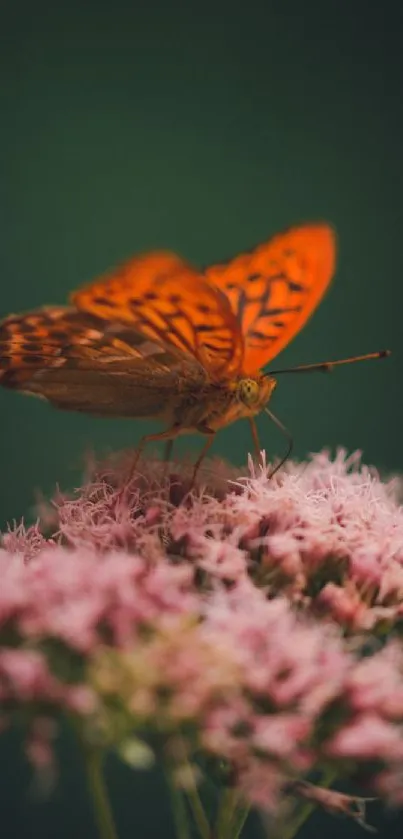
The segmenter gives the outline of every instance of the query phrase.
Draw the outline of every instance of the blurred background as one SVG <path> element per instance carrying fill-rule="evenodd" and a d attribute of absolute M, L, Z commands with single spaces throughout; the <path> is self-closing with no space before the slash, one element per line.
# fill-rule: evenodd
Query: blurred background
<path fill-rule="evenodd" d="M 2 0 L 0 15 L 1 114 L 0 153 L 1 183 L 0 316 L 49 303 L 64 303 L 70 291 L 132 254 L 156 248 L 174 249 L 197 266 L 224 259 L 295 223 L 323 218 L 335 225 L 339 238 L 339 262 L 335 283 L 309 324 L 275 362 L 278 367 L 329 359 L 390 347 L 392 359 L 343 368 L 332 374 L 283 378 L 273 399 L 273 409 L 292 432 L 298 458 L 326 447 L 362 448 L 364 460 L 389 473 L 403 470 L 401 377 L 402 327 L 402 149 L 403 133 L 401 37 L 403 14 L 398 0 L 374 4 L 311 0 L 252 0 L 238 5 L 228 0 L 141 0 L 137 2 L 81 0 Z M 56 482 L 66 488 L 79 483 L 84 454 L 135 446 L 146 426 L 140 422 L 104 420 L 58 412 L 39 400 L 3 390 L 0 394 L 1 523 L 29 514 L 37 489 L 51 494 Z M 0 788 L 0 814 L 21 839 L 32 835 L 32 818 L 43 836 L 91 835 L 91 815 L 75 769 L 67 762 L 68 781 L 49 805 L 23 805 L 26 784 L 13 747 L 9 749 L 11 789 Z M 149 812 L 150 801 L 159 794 L 150 783 L 142 811 L 126 801 L 133 777 L 120 770 L 122 838 L 141 826 L 141 837 L 171 836 L 159 809 Z M 241 465 L 250 447 L 247 423 L 239 423 L 219 434 L 213 451 Z M 259 421 L 262 441 L 270 456 L 284 452 L 284 442 L 267 418 Z M 399 835 L 397 821 L 390 816 L 384 835 Z M 182 451 L 200 447 L 201 439 L 181 440 Z M 341 824 L 327 819 L 328 836 L 338 835 Z M 353 837 L 362 829 L 342 823 Z M 79 815 L 69 805 L 70 786 Z M 61 797 L 67 818 L 60 824 Z"/>

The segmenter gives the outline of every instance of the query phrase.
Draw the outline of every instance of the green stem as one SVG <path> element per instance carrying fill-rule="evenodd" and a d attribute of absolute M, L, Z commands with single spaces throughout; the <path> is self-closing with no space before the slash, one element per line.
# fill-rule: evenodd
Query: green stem
<path fill-rule="evenodd" d="M 211 836 L 210 827 L 195 783 L 192 783 L 192 786 L 187 791 L 187 795 L 196 826 L 202 839 L 207 839 Z"/>
<path fill-rule="evenodd" d="M 174 785 L 171 774 L 168 769 L 165 773 L 170 794 L 172 809 L 175 825 L 177 839 L 190 839 L 190 835 L 189 831 L 187 813 L 183 793 Z"/>
<path fill-rule="evenodd" d="M 241 839 L 242 832 L 249 814 L 250 810 L 250 806 L 242 806 L 244 807 L 239 807 L 235 815 L 232 839 Z"/>
<path fill-rule="evenodd" d="M 294 839 L 300 828 L 311 814 L 315 808 L 315 804 L 306 802 L 298 809 L 297 815 L 288 823 L 282 826 L 281 835 L 281 839 Z"/>
<path fill-rule="evenodd" d="M 215 826 L 214 835 L 217 839 L 226 839 L 227 834 L 232 815 L 232 791 L 227 789 L 223 791 L 221 798 L 221 802 L 219 807 L 217 821 Z"/>
<path fill-rule="evenodd" d="M 224 814 L 221 826 L 218 823 L 219 832 L 217 832 L 217 839 L 240 839 L 247 818 L 251 808 L 242 803 L 242 799 L 237 791 L 233 790 L 227 792 L 226 801 L 224 804 Z"/>
<path fill-rule="evenodd" d="M 92 748 L 84 745 L 84 753 L 87 773 L 88 785 L 91 793 L 94 810 L 99 832 L 100 839 L 118 839 L 118 835 L 116 830 L 106 785 L 104 779 L 102 768 L 102 760 L 103 756 L 100 748 Z"/>

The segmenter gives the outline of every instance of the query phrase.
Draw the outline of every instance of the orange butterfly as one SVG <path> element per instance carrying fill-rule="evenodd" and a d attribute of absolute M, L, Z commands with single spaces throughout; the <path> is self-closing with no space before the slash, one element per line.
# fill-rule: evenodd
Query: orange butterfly
<path fill-rule="evenodd" d="M 57 407 L 106 416 L 162 419 L 168 430 L 142 438 L 138 453 L 148 440 L 171 440 L 183 433 L 201 432 L 208 440 L 195 465 L 195 473 L 217 430 L 242 417 L 249 418 L 256 450 L 259 446 L 254 416 L 264 409 L 284 432 L 284 428 L 266 407 L 277 383 L 273 375 L 262 373 L 263 369 L 297 333 L 311 315 L 328 287 L 335 269 L 335 236 L 328 224 L 307 224 L 279 234 L 255 249 L 199 272 L 171 252 L 157 252 L 137 257 L 72 295 L 70 307 L 47 307 L 21 316 L 10 316 L 0 324 L 0 384 L 43 397 Z M 353 359 L 295 368 L 296 370 L 324 369 Z M 375 353 L 358 358 L 379 357 L 387 353 Z"/>

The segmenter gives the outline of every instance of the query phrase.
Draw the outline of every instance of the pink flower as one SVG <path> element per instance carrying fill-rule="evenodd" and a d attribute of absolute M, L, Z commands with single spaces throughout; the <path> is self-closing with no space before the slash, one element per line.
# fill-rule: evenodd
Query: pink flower
<path fill-rule="evenodd" d="M 403 651 L 401 645 L 396 641 L 390 641 L 383 650 L 358 662 L 349 676 L 347 686 L 349 702 L 352 708 L 361 713 L 372 711 L 388 719 L 395 719 L 403 721 Z"/>
<path fill-rule="evenodd" d="M 19 554 L 23 559 L 27 561 L 37 554 L 40 550 L 47 546 L 51 546 L 54 544 L 53 540 L 46 540 L 40 530 L 38 522 L 30 527 L 26 528 L 22 520 L 21 523 L 14 526 L 14 529 L 9 528 L 7 533 L 4 534 L 2 538 L 3 547 L 11 554 Z"/>
<path fill-rule="evenodd" d="M 56 516 L 52 539 L 44 538 L 39 525 L 26 529 L 21 524 L 4 535 L 0 552 L 0 699 L 4 701 L 3 725 L 13 718 L 13 707 L 28 709 L 37 722 L 39 704 L 77 716 L 85 736 L 121 749 L 129 738 L 149 733 L 161 741 L 181 772 L 186 757 L 196 762 L 200 751 L 219 766 L 226 765 L 237 791 L 249 802 L 275 809 L 291 778 L 295 782 L 331 763 L 335 773 L 348 771 L 353 775 L 369 760 L 374 761 L 372 787 L 393 802 L 400 800 L 399 781 L 403 776 L 403 652 L 400 640 L 385 640 L 385 628 L 398 630 L 403 614 L 403 509 L 397 504 L 398 481 L 383 483 L 375 472 L 360 464 L 359 454 L 348 457 L 340 450 L 333 461 L 323 452 L 304 464 L 289 463 L 271 480 L 264 460 L 258 468 L 250 461 L 250 475 L 241 478 L 221 466 L 207 473 L 203 486 L 189 495 L 186 468 L 161 479 L 160 465 L 150 462 L 133 476 L 124 457 L 110 460 L 72 497 L 58 495 L 50 517 L 45 511 L 47 529 Z M 52 756 L 53 738 L 42 724 L 31 732 L 27 750 L 36 766 L 46 766 Z"/>
<path fill-rule="evenodd" d="M 257 751 L 269 755 L 274 756 L 278 759 L 285 760 L 293 756 L 295 752 L 296 743 L 301 742 L 306 742 L 308 737 L 311 733 L 312 727 L 308 718 L 298 714 L 283 714 L 270 717 L 268 715 L 263 716 L 256 720 L 253 734 L 252 741 Z"/>
<path fill-rule="evenodd" d="M 358 761 L 365 760 L 393 760 L 398 759 L 403 762 L 403 731 L 399 731 L 395 726 L 380 719 L 375 713 L 368 713 L 360 716 L 354 721 L 342 728 L 328 745 L 327 754 L 339 758 L 353 758 Z"/>
<path fill-rule="evenodd" d="M 195 600 L 195 595 L 191 592 L 192 570 L 185 566 L 172 567 L 164 560 L 158 565 L 149 565 L 144 558 L 119 552 L 97 554 L 93 549 L 71 550 L 59 546 L 39 552 L 26 566 L 5 552 L 0 556 L 2 584 L 0 588 L 0 625 L 12 621 L 21 635 L 31 638 L 54 637 L 83 653 L 88 653 L 102 641 L 104 632 L 109 632 L 117 645 L 129 643 L 142 624 L 153 620 L 161 611 L 179 613 L 187 611 Z"/>
<path fill-rule="evenodd" d="M 366 604 L 361 598 L 358 591 L 352 583 L 342 586 L 329 582 L 323 588 L 316 599 L 316 606 L 318 611 L 328 615 L 339 624 L 349 628 L 358 629 L 372 628 L 371 613 Z"/>
<path fill-rule="evenodd" d="M 52 702 L 59 698 L 59 686 L 56 680 L 49 671 L 48 664 L 44 655 L 36 650 L 14 649 L 1 649 L 0 654 L 0 696 L 3 700 L 11 698 L 25 702 L 46 699 Z"/>

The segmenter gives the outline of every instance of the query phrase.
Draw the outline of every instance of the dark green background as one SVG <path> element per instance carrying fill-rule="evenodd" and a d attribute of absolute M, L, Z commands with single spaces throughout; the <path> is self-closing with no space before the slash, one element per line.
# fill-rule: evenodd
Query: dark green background
<path fill-rule="evenodd" d="M 1 315 L 67 299 L 68 292 L 133 253 L 155 248 L 173 248 L 197 265 L 225 258 L 296 222 L 325 218 L 336 226 L 340 242 L 339 266 L 333 287 L 310 324 L 280 356 L 278 367 L 391 347 L 395 355 L 390 360 L 347 368 L 327 377 L 319 375 L 283 378 L 273 400 L 273 408 L 293 433 L 298 457 L 326 446 L 364 449 L 364 459 L 388 471 L 403 470 L 401 385 L 402 313 L 402 76 L 400 3 L 330 2 L 294 0 L 231 2 L 125 2 L 34 2 L 1 2 L 1 52 Z M 83 454 L 87 449 L 107 450 L 134 445 L 146 426 L 134 421 L 107 421 L 59 413 L 39 401 L 3 390 L 0 394 L 1 521 L 29 512 L 36 488 L 50 492 L 57 481 L 64 487 L 78 481 Z M 214 450 L 241 464 L 250 446 L 247 423 L 240 423 L 221 433 Z M 266 418 L 260 422 L 263 442 L 270 454 L 283 452 L 284 442 Z M 39 821 L 44 835 L 72 835 L 47 812 L 52 828 Z M 28 816 L 18 835 L 31 836 Z M 181 441 L 182 449 L 201 442 Z M 162 835 L 151 828 L 141 836 Z"/>
<path fill-rule="evenodd" d="M 326 359 L 391 346 L 394 359 L 347 368 L 327 377 L 318 375 L 283 378 L 271 405 L 294 434 L 297 455 L 339 444 L 364 450 L 365 459 L 389 470 L 402 468 L 400 377 L 402 278 L 402 163 L 401 49 L 398 13 L 389 1 L 374 10 L 367 3 L 271 2 L 226 3 L 118 2 L 15 2 L 3 3 L 2 35 L 1 136 L 2 194 L 1 311 L 6 314 L 49 303 L 63 303 L 70 291 L 131 254 L 158 247 L 175 249 L 197 265 L 228 257 L 292 223 L 312 219 L 327 219 L 337 227 L 340 243 L 339 269 L 332 289 L 311 322 L 278 359 L 284 365 Z M 1 519 L 21 515 L 32 501 L 34 486 L 50 490 L 58 480 L 63 486 L 77 479 L 83 452 L 90 447 L 108 450 L 135 444 L 145 427 L 140 422 L 102 420 L 60 413 L 35 399 L 1 391 Z M 238 462 L 244 461 L 250 443 L 247 423 L 239 423 L 220 434 L 214 450 Z M 266 418 L 261 419 L 262 439 L 270 454 L 284 451 L 284 442 Z"/>

